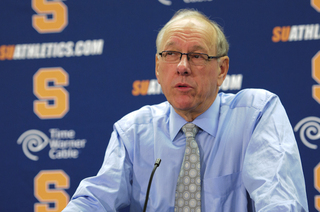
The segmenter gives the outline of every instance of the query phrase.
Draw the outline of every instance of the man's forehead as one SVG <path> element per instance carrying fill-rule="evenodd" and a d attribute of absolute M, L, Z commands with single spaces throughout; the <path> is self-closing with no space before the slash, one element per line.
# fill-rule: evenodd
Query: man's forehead
<path fill-rule="evenodd" d="M 206 50 L 207 52 L 208 48 L 213 47 L 215 42 L 214 38 L 216 35 L 214 28 L 208 23 L 203 20 L 199 20 L 196 18 L 186 18 L 184 19 L 178 20 L 170 24 L 164 33 L 163 40 L 162 39 L 163 48 L 178 47 L 182 44 L 175 38 L 179 37 L 186 41 L 188 40 L 189 46 L 189 51 Z M 203 39 L 203 43 L 195 42 L 193 44 L 192 39 L 196 37 Z M 192 38 L 189 41 L 188 38 Z"/>
<path fill-rule="evenodd" d="M 191 43 L 188 48 L 189 48 L 189 50 L 193 51 L 197 51 L 201 50 L 203 51 L 207 50 L 206 47 L 199 44 L 193 44 Z M 169 40 L 167 40 L 166 44 L 165 42 L 164 48 L 177 48 L 179 47 L 179 43 L 175 41 L 171 40 L 170 41 L 170 37 Z"/>

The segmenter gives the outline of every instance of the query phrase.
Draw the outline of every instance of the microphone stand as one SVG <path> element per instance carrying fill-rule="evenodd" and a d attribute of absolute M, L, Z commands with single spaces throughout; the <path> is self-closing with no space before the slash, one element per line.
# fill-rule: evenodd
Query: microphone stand
<path fill-rule="evenodd" d="M 143 212 L 145 212 L 147 207 L 148 200 L 149 194 L 150 189 L 152 180 L 153 178 L 153 176 L 157 168 L 160 164 L 161 163 L 161 159 L 158 158 L 155 163 L 150 177 L 148 186 L 147 191 L 145 202 Z"/>

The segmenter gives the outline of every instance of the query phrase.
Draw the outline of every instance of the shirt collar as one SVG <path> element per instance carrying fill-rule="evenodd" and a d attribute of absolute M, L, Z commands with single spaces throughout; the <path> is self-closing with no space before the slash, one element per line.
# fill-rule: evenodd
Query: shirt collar
<path fill-rule="evenodd" d="M 219 113 L 220 103 L 220 95 L 217 95 L 217 96 L 213 104 L 203 113 L 196 118 L 192 123 L 193 123 L 206 132 L 215 137 L 216 135 L 218 124 Z M 184 124 L 188 123 L 187 122 L 186 120 L 176 113 L 172 106 L 170 105 L 169 127 L 170 133 L 170 138 L 172 142 Z"/>

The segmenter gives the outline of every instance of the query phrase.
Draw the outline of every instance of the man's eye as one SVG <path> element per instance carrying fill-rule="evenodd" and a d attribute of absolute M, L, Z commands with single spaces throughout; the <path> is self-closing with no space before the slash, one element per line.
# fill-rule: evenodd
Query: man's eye
<path fill-rule="evenodd" d="M 192 53 L 191 58 L 196 59 L 203 59 L 203 56 L 200 54 L 193 54 Z"/>
<path fill-rule="evenodd" d="M 176 54 L 173 52 L 167 52 L 168 57 L 169 56 L 172 56 Z"/>
<path fill-rule="evenodd" d="M 199 56 L 201 55 L 195 54 L 193 55 L 192 56 L 192 57 L 197 59 L 201 57 Z"/>

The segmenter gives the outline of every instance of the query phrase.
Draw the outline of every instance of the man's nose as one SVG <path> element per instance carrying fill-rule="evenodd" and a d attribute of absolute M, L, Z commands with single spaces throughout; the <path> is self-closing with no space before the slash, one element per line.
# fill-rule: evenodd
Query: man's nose
<path fill-rule="evenodd" d="M 186 55 L 182 55 L 180 61 L 177 66 L 177 73 L 183 75 L 189 75 L 191 73 L 190 64 L 188 58 L 188 56 Z"/>

